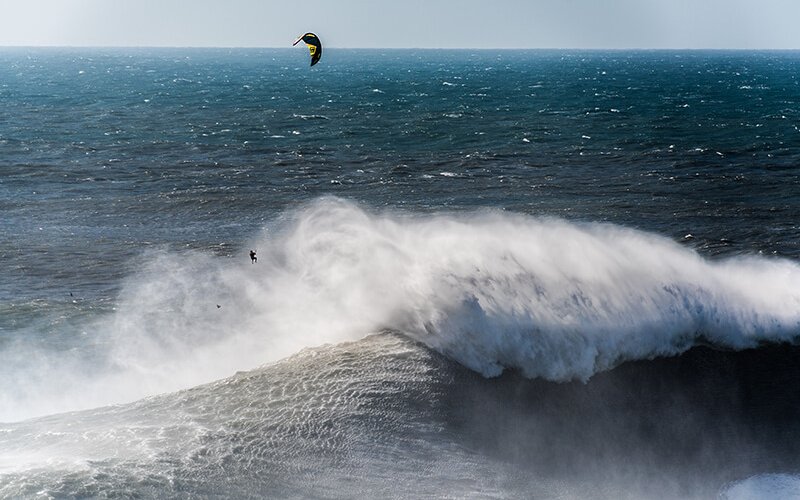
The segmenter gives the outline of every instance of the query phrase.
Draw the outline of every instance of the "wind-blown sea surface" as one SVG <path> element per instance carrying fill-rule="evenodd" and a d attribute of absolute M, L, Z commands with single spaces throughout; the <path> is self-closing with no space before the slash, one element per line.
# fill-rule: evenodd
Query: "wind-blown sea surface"
<path fill-rule="evenodd" d="M 310 69 L 305 50 L 79 49 L 5 48 L 0 57 L 0 423 L 0 497 L 605 498 L 745 498 L 800 495 L 800 52 L 327 50 L 321 63 Z"/>

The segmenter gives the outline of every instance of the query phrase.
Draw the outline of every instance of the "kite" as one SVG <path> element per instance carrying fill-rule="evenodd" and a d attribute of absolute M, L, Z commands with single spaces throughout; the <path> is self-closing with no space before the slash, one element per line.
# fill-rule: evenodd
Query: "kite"
<path fill-rule="evenodd" d="M 311 66 L 314 66 L 320 59 L 322 55 L 322 45 L 320 39 L 313 33 L 308 32 L 297 38 L 293 44 L 293 46 L 300 42 L 301 40 L 306 43 L 310 52 L 311 58 Z"/>

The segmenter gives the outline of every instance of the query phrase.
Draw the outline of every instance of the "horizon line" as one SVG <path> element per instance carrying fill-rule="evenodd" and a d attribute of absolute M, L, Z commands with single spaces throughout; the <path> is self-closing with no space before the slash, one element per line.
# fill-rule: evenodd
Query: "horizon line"
<path fill-rule="evenodd" d="M 758 48 L 732 47 L 721 48 L 717 47 L 581 47 L 577 46 L 573 47 L 410 47 L 359 47 L 337 46 L 325 46 L 325 49 L 348 50 L 457 50 L 474 51 L 478 50 L 495 51 L 565 51 L 569 50 L 592 51 L 754 51 L 800 51 L 800 47 L 794 48 L 780 48 L 762 47 Z M 0 44 L 0 49 L 62 48 L 67 49 L 255 49 L 279 49 L 296 50 L 291 46 L 225 45 L 86 45 L 67 45 L 35 44 L 25 45 L 21 44 L 7 45 Z"/>

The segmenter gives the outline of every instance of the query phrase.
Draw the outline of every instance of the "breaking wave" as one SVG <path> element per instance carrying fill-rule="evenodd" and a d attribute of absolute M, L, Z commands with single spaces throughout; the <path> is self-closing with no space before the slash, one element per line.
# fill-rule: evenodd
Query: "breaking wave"
<path fill-rule="evenodd" d="M 324 199 L 301 212 L 271 253 L 274 268 L 289 274 L 292 285 L 280 289 L 302 291 L 297 297 L 314 297 L 309 303 L 326 309 L 320 321 L 332 321 L 341 333 L 389 328 L 401 331 L 489 377 L 497 375 L 505 368 L 516 368 L 528 376 L 554 380 L 585 379 L 627 360 L 678 354 L 701 341 L 738 349 L 753 346 L 763 341 L 789 341 L 800 332 L 800 266 L 793 262 L 752 256 L 712 261 L 664 237 L 609 224 L 580 223 L 495 212 L 418 216 L 390 214 L 374 215 L 344 200 Z"/>
<path fill-rule="evenodd" d="M 443 214 L 378 213 L 342 199 L 323 198 L 283 216 L 248 245 L 258 251 L 259 262 L 252 265 L 247 257 L 223 258 L 200 253 L 151 252 L 141 257 L 142 267 L 127 280 L 114 311 L 84 326 L 92 345 L 91 359 L 73 352 L 47 355 L 21 342 L 6 345 L 0 352 L 9 372 L 0 395 L 0 406 L 8 409 L 0 420 L 133 400 L 147 395 L 194 386 L 289 356 L 305 347 L 353 340 L 386 329 L 402 333 L 489 377 L 511 368 L 529 377 L 556 381 L 585 380 L 624 361 L 679 354 L 700 342 L 739 349 L 765 342 L 793 341 L 800 331 L 800 266 L 791 261 L 754 256 L 712 261 L 668 238 L 611 224 L 583 223 L 498 212 Z M 18 360 L 38 357 L 33 378 Z"/>

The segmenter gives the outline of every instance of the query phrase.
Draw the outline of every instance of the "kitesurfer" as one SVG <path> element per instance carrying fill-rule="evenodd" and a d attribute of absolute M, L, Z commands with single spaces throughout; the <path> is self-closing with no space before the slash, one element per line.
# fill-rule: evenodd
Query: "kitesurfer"
<path fill-rule="evenodd" d="M 257 261 L 256 253 L 254 250 L 250 250 L 249 254 L 251 259 L 251 263 L 256 263 Z"/>

